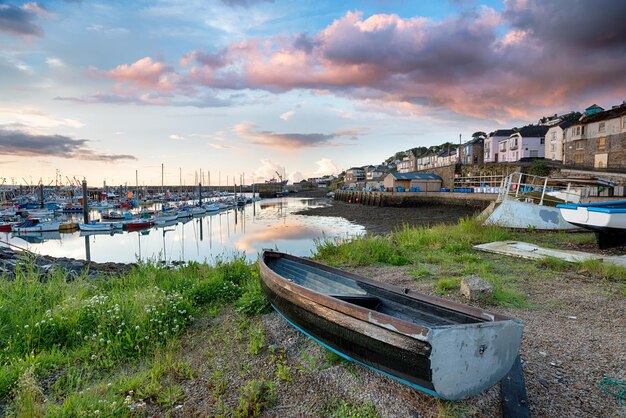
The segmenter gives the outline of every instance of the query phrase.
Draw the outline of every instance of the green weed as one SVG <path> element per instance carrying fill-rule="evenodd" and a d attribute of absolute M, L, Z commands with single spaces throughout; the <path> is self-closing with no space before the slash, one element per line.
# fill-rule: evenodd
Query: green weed
<path fill-rule="evenodd" d="M 248 351 L 251 355 L 255 355 L 259 354 L 262 350 L 264 346 L 265 342 L 265 336 L 262 324 L 258 324 L 257 326 L 250 331 L 249 335 L 250 341 L 249 339 Z"/>
<path fill-rule="evenodd" d="M 376 418 L 380 417 L 374 406 L 370 403 L 362 403 L 358 405 L 349 403 L 342 399 L 336 399 L 329 404 L 325 411 L 326 416 L 333 418 Z"/>
<path fill-rule="evenodd" d="M 237 408 L 235 412 L 235 417 L 257 417 L 268 407 L 275 401 L 275 388 L 274 383 L 257 380 L 251 380 L 243 387 Z"/>

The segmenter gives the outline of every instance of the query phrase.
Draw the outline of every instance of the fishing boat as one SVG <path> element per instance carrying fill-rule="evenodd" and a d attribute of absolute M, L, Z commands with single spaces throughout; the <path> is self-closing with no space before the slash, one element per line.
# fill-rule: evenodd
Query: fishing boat
<path fill-rule="evenodd" d="M 523 328 L 521 321 L 498 314 L 379 282 L 284 253 L 267 250 L 260 255 L 259 264 L 263 289 L 274 309 L 292 325 L 312 339 L 343 357 L 369 367 L 412 387 L 445 399 L 456 400 L 477 394 L 494 385 L 509 372 L 518 354 Z"/>
<path fill-rule="evenodd" d="M 128 214 L 125 214 L 118 211 L 110 211 L 112 212 L 105 213 L 100 216 L 104 220 L 123 220 L 128 219 L 132 215 Z"/>
<path fill-rule="evenodd" d="M 191 207 L 190 210 L 193 216 L 201 215 L 206 213 L 207 212 L 206 208 L 205 208 L 201 206 L 193 206 L 195 207 Z"/>
<path fill-rule="evenodd" d="M 113 235 L 122 233 L 124 232 L 120 229 L 111 229 L 113 230 L 108 230 L 92 231 L 82 230 L 79 232 L 79 236 L 82 237 L 89 236 L 102 235 L 106 235 L 113 236 Z"/>
<path fill-rule="evenodd" d="M 177 212 L 177 219 L 181 219 L 188 218 L 193 216 L 193 214 L 190 208 L 186 207 Z"/>
<path fill-rule="evenodd" d="M 581 204 L 561 204 L 557 205 L 561 215 L 570 224 L 591 230 L 596 233 L 597 244 L 600 249 L 622 246 L 626 244 L 626 200 L 612 201 Z"/>
<path fill-rule="evenodd" d="M 13 232 L 42 232 L 59 231 L 60 221 L 53 221 L 48 219 L 42 218 L 30 218 L 19 224 L 13 226 L 12 229 Z"/>
<path fill-rule="evenodd" d="M 79 223 L 78 226 L 81 231 L 109 231 L 122 228 L 122 223 L 116 223 L 110 222 L 102 223 L 94 221 L 88 223 Z"/>
<path fill-rule="evenodd" d="M 206 212 L 215 212 L 220 210 L 220 206 L 216 203 L 208 203 L 203 206 L 205 208 Z"/>
<path fill-rule="evenodd" d="M 129 221 L 128 221 L 124 224 L 124 228 L 130 231 L 143 229 L 151 227 L 154 223 L 153 219 L 149 218 L 145 218 L 141 219 L 136 219 Z"/>
<path fill-rule="evenodd" d="M 158 215 L 154 217 L 154 223 L 157 224 L 162 224 L 177 220 L 178 218 L 177 212 L 172 214 L 164 215 L 165 214 Z"/>
<path fill-rule="evenodd" d="M 36 208 L 38 209 L 27 209 L 28 215 L 29 216 L 37 218 L 44 217 L 49 217 L 54 215 L 54 211 L 51 210 L 47 208 L 41 208 L 43 209 Z"/>
<path fill-rule="evenodd" d="M 0 222 L 0 232 L 8 232 L 12 231 L 12 227 L 19 224 L 21 222 L 14 222 L 8 221 L 10 222 Z"/>

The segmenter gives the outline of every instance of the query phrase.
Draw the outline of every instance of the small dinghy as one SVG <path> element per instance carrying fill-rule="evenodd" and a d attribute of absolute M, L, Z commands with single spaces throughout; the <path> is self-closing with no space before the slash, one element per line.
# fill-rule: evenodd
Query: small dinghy
<path fill-rule="evenodd" d="M 389 285 L 287 254 L 266 250 L 260 255 L 259 264 L 263 289 L 275 310 L 296 328 L 317 342 L 349 360 L 355 361 L 422 391 L 445 399 L 456 400 L 477 394 L 494 385 L 509 372 L 518 354 L 523 328 L 521 321 L 465 305 Z"/>
<path fill-rule="evenodd" d="M 557 205 L 563 218 L 571 224 L 591 230 L 595 232 L 598 246 L 601 249 L 621 246 L 626 245 L 626 200 L 612 201 L 582 204 L 561 204 Z"/>
<path fill-rule="evenodd" d="M 119 229 L 123 228 L 121 223 L 105 222 L 101 222 L 93 221 L 87 224 L 83 223 L 78 223 L 78 226 L 81 231 L 91 231 L 93 232 L 98 231 L 105 232 L 109 232 L 113 230 Z"/>

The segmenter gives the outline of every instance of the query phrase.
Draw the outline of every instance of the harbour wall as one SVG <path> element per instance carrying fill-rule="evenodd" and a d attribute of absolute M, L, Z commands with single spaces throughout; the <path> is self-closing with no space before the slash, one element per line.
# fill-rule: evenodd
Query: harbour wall
<path fill-rule="evenodd" d="M 412 207 L 441 205 L 473 207 L 483 209 L 496 200 L 498 194 L 472 193 L 436 192 L 381 192 L 349 190 L 336 190 L 334 198 L 336 200 L 373 206 Z"/>

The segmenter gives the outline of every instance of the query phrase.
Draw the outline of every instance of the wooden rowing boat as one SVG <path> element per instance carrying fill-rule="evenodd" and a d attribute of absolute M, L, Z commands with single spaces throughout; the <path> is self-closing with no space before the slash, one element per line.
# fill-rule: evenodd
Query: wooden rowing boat
<path fill-rule="evenodd" d="M 347 359 L 355 361 L 427 393 L 449 400 L 461 399 L 481 392 L 497 383 L 511 368 L 518 354 L 523 328 L 521 321 L 473 307 L 389 285 L 287 254 L 266 250 L 260 255 L 259 264 L 263 289 L 275 310 L 296 328 L 319 343 Z"/>

